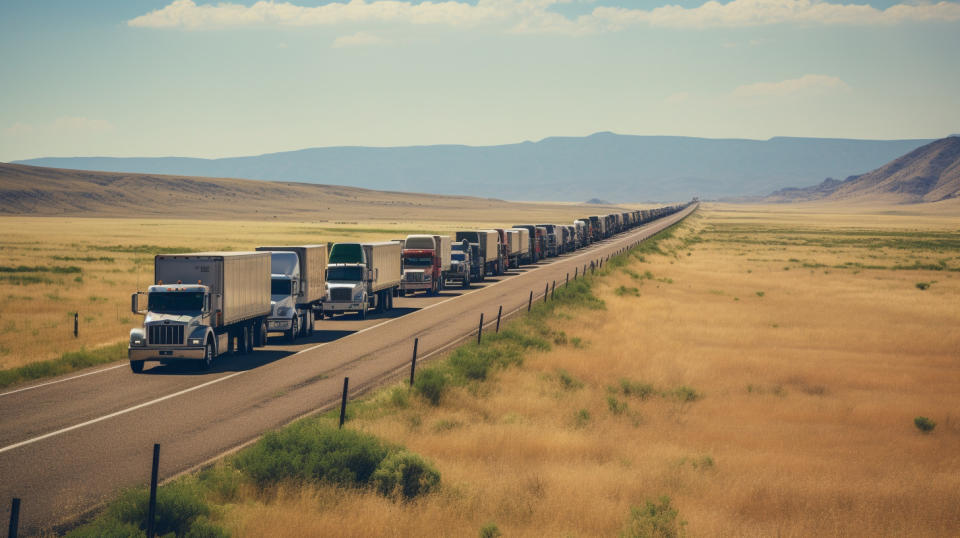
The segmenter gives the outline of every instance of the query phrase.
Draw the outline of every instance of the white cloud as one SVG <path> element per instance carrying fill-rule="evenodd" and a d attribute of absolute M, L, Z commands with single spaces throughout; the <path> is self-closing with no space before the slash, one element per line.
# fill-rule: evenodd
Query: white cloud
<path fill-rule="evenodd" d="M 495 25 L 504 31 L 518 33 L 552 33 L 574 35 L 623 30 L 634 26 L 650 26 L 676 28 L 738 27 L 780 24 L 889 25 L 907 22 L 960 21 L 960 2 L 943 1 L 933 4 L 898 4 L 883 10 L 864 4 L 838 4 L 813 0 L 733 0 L 725 4 L 712 0 L 693 8 L 667 5 L 648 10 L 617 7 L 596 7 L 588 14 L 572 19 L 551 10 L 551 6 L 571 0 L 477 0 L 476 5 L 453 0 L 415 3 L 411 0 L 352 0 L 311 7 L 299 6 L 286 2 L 259 1 L 250 6 L 225 2 L 199 5 L 193 0 L 174 0 L 171 4 L 128 21 L 128 25 L 137 27 L 203 29 L 269 25 L 276 26 L 328 26 L 376 22 L 443 25 L 453 27 Z"/>
<path fill-rule="evenodd" d="M 799 78 L 785 80 L 777 82 L 763 82 L 744 85 L 737 87 L 733 92 L 733 96 L 745 98 L 762 97 L 778 97 L 801 94 L 807 95 L 811 94 L 820 95 L 828 93 L 850 91 L 850 86 L 839 78 L 831 76 L 814 74 L 807 74 Z"/>
<path fill-rule="evenodd" d="M 334 48 L 339 48 L 359 46 L 367 46 L 383 44 L 388 42 L 386 39 L 366 32 L 358 32 L 351 35 L 338 37 L 334 40 L 333 45 Z"/>

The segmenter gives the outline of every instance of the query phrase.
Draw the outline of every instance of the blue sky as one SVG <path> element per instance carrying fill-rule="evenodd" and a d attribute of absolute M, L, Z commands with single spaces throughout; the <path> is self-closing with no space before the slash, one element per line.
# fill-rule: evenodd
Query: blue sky
<path fill-rule="evenodd" d="M 176 0 L 150 1 L 3 0 L 0 8 L 0 161 L 46 156 L 230 156 L 334 145 L 498 144 L 607 131 L 628 134 L 752 138 L 787 136 L 875 138 L 932 138 L 960 132 L 960 2 L 883 1 L 859 4 L 803 0 L 642 0 L 634 2 L 612 0 L 330 1 L 291 0 L 287 2 Z"/>

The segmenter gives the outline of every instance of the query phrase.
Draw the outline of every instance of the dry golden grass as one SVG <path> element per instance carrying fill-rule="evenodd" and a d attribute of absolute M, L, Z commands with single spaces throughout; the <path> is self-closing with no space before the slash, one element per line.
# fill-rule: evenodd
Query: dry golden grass
<path fill-rule="evenodd" d="M 412 398 L 410 406 L 393 412 L 363 414 L 350 425 L 402 444 L 432 460 L 443 475 L 443 491 L 412 503 L 398 504 L 372 494 L 319 487 L 290 488 L 275 496 L 251 496 L 227 510 L 226 523 L 237 536 L 291 535 L 384 536 L 470 536 L 491 521 L 507 536 L 612 536 L 623 530 L 632 506 L 669 494 L 690 536 L 838 536 L 955 536 L 960 534 L 960 362 L 960 273 L 950 271 L 834 268 L 847 262 L 891 267 L 903 260 L 945 260 L 948 268 L 960 267 L 958 219 L 950 216 L 856 215 L 816 210 L 783 214 L 778 207 L 707 206 L 664 245 L 670 250 L 632 263 L 608 276 L 596 286 L 607 310 L 569 312 L 551 324 L 584 344 L 530 354 L 523 366 L 499 372 L 494 381 L 453 392 L 438 409 Z M 657 391 L 644 399 L 617 391 L 622 379 L 651 384 Z M 939 423 L 931 434 L 921 434 L 912 422 L 920 414 Z M 681 386 L 692 388 L 702 397 L 683 403 L 672 393 Z M 582 387 L 564 388 L 560 370 L 583 383 Z M 916 288 L 916 281 L 938 281 L 926 290 Z M 939 236 L 939 247 L 922 241 Z"/>

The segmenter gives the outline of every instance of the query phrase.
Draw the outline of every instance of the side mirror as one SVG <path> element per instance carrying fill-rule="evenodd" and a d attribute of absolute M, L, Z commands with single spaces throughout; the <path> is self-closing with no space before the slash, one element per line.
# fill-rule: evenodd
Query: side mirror
<path fill-rule="evenodd" d="M 372 273 L 374 282 L 375 281 L 378 280 L 379 268 L 374 268 Z"/>
<path fill-rule="evenodd" d="M 138 315 L 146 315 L 146 309 L 140 309 L 140 299 L 144 292 L 134 292 L 131 297 L 131 313 Z"/>

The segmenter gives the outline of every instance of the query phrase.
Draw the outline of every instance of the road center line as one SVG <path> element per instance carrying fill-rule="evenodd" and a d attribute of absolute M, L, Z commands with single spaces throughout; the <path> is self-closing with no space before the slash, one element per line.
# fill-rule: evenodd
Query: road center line
<path fill-rule="evenodd" d="M 62 379 L 47 382 L 18 389 L 3 393 L 0 393 L 0 397 L 34 389 L 50 385 L 72 380 L 109 371 L 118 368 L 127 366 L 127 362 L 99 370 L 78 375 Z"/>
<path fill-rule="evenodd" d="M 0 449 L 0 453 L 8 451 L 77 429 L 119 416 L 178 396 L 206 387 L 245 373 L 245 371 L 241 371 L 198 385 L 139 404 L 131 407 L 58 430 L 4 447 Z"/>

